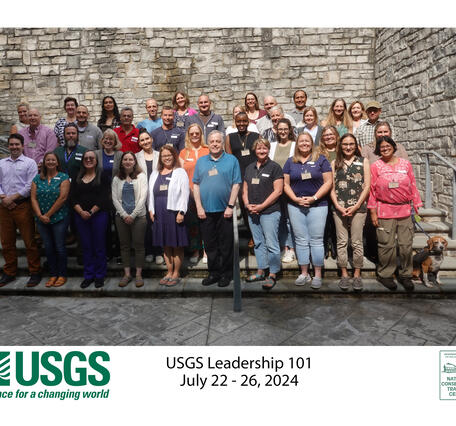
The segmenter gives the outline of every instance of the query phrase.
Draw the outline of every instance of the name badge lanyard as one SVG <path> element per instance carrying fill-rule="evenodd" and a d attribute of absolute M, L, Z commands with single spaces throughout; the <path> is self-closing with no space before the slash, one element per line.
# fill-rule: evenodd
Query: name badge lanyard
<path fill-rule="evenodd" d="M 241 155 L 243 156 L 247 155 L 245 153 L 246 149 L 246 145 L 248 137 L 248 136 L 250 132 L 246 132 L 246 134 L 244 138 L 244 141 L 241 137 L 241 136 L 238 131 L 237 135 L 241 145 Z M 249 152 L 250 155 L 250 150 L 247 149 Z"/>
<path fill-rule="evenodd" d="M 171 140 L 171 143 L 170 140 L 169 140 L 167 135 L 164 129 L 161 126 L 161 129 L 166 140 L 166 144 L 169 145 L 173 145 Z"/>
<path fill-rule="evenodd" d="M 261 165 L 257 172 L 255 177 L 253 178 L 252 179 L 252 184 L 259 184 L 260 182 L 260 176 L 262 172 L 262 168 Z"/>
<path fill-rule="evenodd" d="M 64 154 L 65 163 L 68 163 L 71 158 L 75 152 L 77 150 L 73 150 L 68 156 L 66 151 L 65 149 Z"/>
<path fill-rule="evenodd" d="M 306 163 L 301 163 L 301 180 L 304 180 L 311 179 L 311 173 L 307 170 L 307 166 L 305 169 L 304 167 Z"/>

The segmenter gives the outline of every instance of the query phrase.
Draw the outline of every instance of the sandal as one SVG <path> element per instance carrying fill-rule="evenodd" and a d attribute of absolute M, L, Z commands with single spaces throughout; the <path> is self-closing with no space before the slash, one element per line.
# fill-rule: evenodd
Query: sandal
<path fill-rule="evenodd" d="M 132 277 L 130 276 L 125 276 L 127 275 L 123 276 L 119 283 L 119 287 L 126 287 L 132 279 Z"/>
<path fill-rule="evenodd" d="M 181 278 L 170 278 L 166 284 L 167 287 L 170 287 L 178 285 L 181 281 Z"/>
<path fill-rule="evenodd" d="M 256 273 L 256 274 L 251 275 L 246 278 L 246 282 L 252 282 L 263 281 L 265 280 L 265 276 L 264 274 L 260 274 Z"/>
<path fill-rule="evenodd" d="M 277 279 L 271 276 L 268 276 L 264 281 L 262 287 L 265 290 L 271 290 L 276 284 Z"/>
<path fill-rule="evenodd" d="M 135 280 L 135 286 L 138 288 L 142 287 L 143 285 L 144 287 L 144 281 L 142 277 L 136 277 Z"/>
<path fill-rule="evenodd" d="M 57 280 L 57 277 L 50 277 L 48 281 L 46 282 L 45 287 L 49 287 L 47 288 L 54 286 Z"/>
<path fill-rule="evenodd" d="M 169 280 L 171 280 L 171 278 L 165 277 L 163 278 L 159 281 L 160 286 L 161 285 L 167 285 Z"/>
<path fill-rule="evenodd" d="M 67 282 L 67 278 L 65 277 L 58 277 L 58 278 L 54 284 L 54 287 L 58 287 L 62 286 Z"/>

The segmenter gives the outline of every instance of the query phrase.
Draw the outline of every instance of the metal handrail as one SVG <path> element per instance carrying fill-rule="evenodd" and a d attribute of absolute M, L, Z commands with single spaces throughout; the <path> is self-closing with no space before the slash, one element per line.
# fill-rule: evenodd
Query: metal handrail
<path fill-rule="evenodd" d="M 241 290 L 240 269 L 239 243 L 238 223 L 237 212 L 237 207 L 234 207 L 233 214 L 233 231 L 234 235 L 233 254 L 233 312 L 241 312 L 242 306 L 242 294 Z"/>
<path fill-rule="evenodd" d="M 437 153 L 432 151 L 422 151 L 425 157 L 426 170 L 425 179 L 425 208 L 428 209 L 432 208 L 431 178 L 430 163 L 429 155 L 433 155 L 447 166 L 453 170 L 453 184 L 452 191 L 453 195 L 452 200 L 453 200 L 452 215 L 452 227 L 451 236 L 453 239 L 456 238 L 456 166 Z"/>

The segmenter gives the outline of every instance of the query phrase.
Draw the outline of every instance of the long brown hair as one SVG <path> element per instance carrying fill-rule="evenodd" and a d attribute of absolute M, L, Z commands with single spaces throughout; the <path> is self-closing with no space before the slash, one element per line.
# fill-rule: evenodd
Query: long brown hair
<path fill-rule="evenodd" d="M 172 154 L 173 158 L 173 163 L 172 168 L 174 169 L 180 167 L 179 161 L 178 158 L 178 154 L 176 150 L 172 146 L 168 145 L 165 145 L 160 148 L 159 154 L 160 153 L 157 168 L 160 173 L 164 168 L 164 164 L 162 160 L 162 152 L 165 150 L 169 151 Z"/>
<path fill-rule="evenodd" d="M 42 163 L 40 174 L 40 179 L 43 180 L 47 178 L 47 168 L 45 164 L 45 162 L 46 158 L 50 155 L 52 155 L 56 158 L 57 162 L 57 172 L 60 172 L 61 170 L 61 166 L 60 161 L 57 155 L 53 152 L 47 152 L 44 156 Z"/>
<path fill-rule="evenodd" d="M 329 130 L 332 132 L 336 139 L 336 153 L 340 141 L 340 137 L 338 132 L 335 126 L 331 125 L 326 125 L 322 130 L 321 137 L 320 139 L 318 148 L 319 154 L 324 155 L 329 161 L 329 152 L 326 146 L 323 136 L 326 131 Z"/>
<path fill-rule="evenodd" d="M 122 154 L 120 161 L 119 170 L 117 176 L 119 179 L 124 180 L 127 178 L 127 174 L 123 166 L 123 160 L 125 156 L 125 155 L 129 154 L 130 155 L 134 158 L 135 163 L 132 171 L 129 176 L 132 179 L 136 179 L 137 177 L 142 171 L 141 167 L 138 164 L 137 158 L 135 154 L 131 151 L 127 151 Z"/>
<path fill-rule="evenodd" d="M 345 133 L 341 138 L 336 148 L 335 170 L 337 170 L 343 168 L 344 164 L 344 157 L 342 149 L 342 143 L 347 137 L 351 137 L 354 141 L 356 146 L 355 150 L 354 155 L 355 156 L 361 157 L 361 153 L 359 147 L 356 137 L 354 135 L 350 133 Z"/>

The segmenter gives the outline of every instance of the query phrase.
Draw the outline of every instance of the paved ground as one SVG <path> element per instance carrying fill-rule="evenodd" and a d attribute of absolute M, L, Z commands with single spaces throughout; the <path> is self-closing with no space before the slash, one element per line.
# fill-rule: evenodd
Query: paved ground
<path fill-rule="evenodd" d="M 243 312 L 233 313 L 231 297 L 222 296 L 144 298 L 128 297 L 74 297 L 32 296 L 0 296 L 0 345 L 453 345 L 456 341 L 456 312 L 454 299 L 443 298 L 395 296 L 386 294 L 357 296 L 340 295 L 269 295 L 265 297 L 243 298 Z"/>

